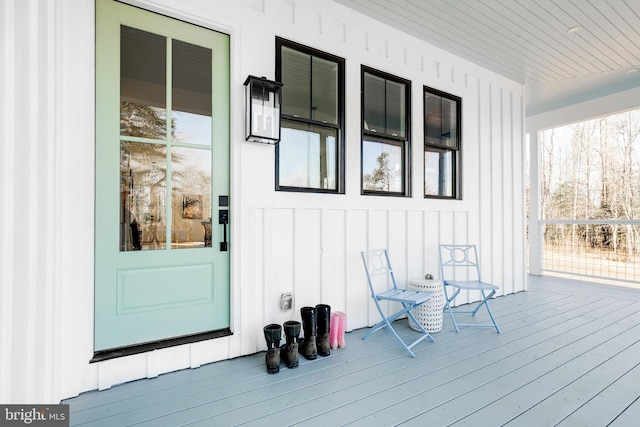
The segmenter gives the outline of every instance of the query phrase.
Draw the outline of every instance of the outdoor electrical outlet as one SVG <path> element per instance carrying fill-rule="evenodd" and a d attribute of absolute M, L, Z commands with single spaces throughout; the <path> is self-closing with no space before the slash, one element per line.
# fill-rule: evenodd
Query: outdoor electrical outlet
<path fill-rule="evenodd" d="M 280 308 L 282 310 L 288 310 L 292 309 L 293 305 L 293 297 L 292 293 L 283 293 L 282 295 L 281 293 Z"/>

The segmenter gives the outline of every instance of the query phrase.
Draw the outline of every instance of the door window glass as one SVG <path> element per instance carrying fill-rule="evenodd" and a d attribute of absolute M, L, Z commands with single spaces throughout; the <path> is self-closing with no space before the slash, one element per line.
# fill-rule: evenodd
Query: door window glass
<path fill-rule="evenodd" d="M 210 146 L 212 142 L 211 126 L 212 116 L 211 112 L 212 100 L 212 50 L 177 40 L 173 40 L 172 65 L 172 120 L 173 130 L 176 140 L 187 143 Z"/>
<path fill-rule="evenodd" d="M 157 139 L 165 139 L 166 132 L 166 37 L 122 25 L 121 30 L 120 95 L 120 121 L 121 135 Z"/>
<path fill-rule="evenodd" d="M 199 149 L 180 147 L 172 147 L 172 233 L 171 238 L 172 246 L 178 248 L 211 246 L 211 242 L 208 238 L 205 245 L 205 231 L 211 220 L 211 157 L 208 151 Z"/>
<path fill-rule="evenodd" d="M 121 30 L 120 101 L 120 132 L 123 139 L 120 144 L 120 251 L 193 248 L 211 246 L 211 239 L 205 239 L 205 230 L 211 233 L 212 155 L 212 50 L 122 25 Z M 167 53 L 167 42 L 171 47 L 171 53 Z M 134 142 L 126 137 L 136 137 Z"/>

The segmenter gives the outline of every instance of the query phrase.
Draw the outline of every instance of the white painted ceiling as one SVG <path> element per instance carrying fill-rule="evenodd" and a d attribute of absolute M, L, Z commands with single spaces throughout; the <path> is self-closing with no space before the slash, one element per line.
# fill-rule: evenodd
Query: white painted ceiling
<path fill-rule="evenodd" d="M 525 85 L 525 98 L 527 117 L 640 86 L 640 0 L 336 0 L 337 2 L 500 74 Z"/>

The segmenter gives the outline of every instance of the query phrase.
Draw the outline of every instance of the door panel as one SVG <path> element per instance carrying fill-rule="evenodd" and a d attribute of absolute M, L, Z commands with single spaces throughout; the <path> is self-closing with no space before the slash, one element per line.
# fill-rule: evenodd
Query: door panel
<path fill-rule="evenodd" d="M 98 0 L 96 6 L 96 221 L 95 300 L 95 348 L 97 352 L 229 328 L 229 253 L 212 241 L 223 241 L 223 225 L 212 225 L 211 218 L 218 215 L 220 197 L 229 195 L 229 39 L 226 35 L 109 0 Z"/>

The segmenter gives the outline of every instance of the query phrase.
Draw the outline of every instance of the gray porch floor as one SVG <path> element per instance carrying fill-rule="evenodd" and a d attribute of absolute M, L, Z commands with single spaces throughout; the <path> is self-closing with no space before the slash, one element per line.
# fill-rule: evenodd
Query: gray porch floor
<path fill-rule="evenodd" d="M 409 358 L 384 329 L 363 342 L 364 329 L 347 333 L 347 348 L 333 350 L 331 356 L 308 361 L 301 358 L 299 368 L 289 370 L 283 365 L 279 374 L 267 375 L 264 366 L 264 352 L 125 384 L 100 392 L 89 392 L 63 402 L 70 404 L 71 425 L 112 426 L 139 425 L 162 426 L 194 425 L 213 426 L 250 425 L 264 426 L 305 425 L 337 426 L 342 425 L 389 426 L 393 425 L 442 426 L 448 425 L 513 426 L 636 426 L 640 417 L 640 290 L 530 275 L 529 291 L 493 299 L 492 308 L 502 331 L 499 335 L 493 329 L 467 328 L 456 334 L 447 316 L 442 331 L 434 335 L 436 343 L 424 341 L 413 348 L 417 358 Z M 417 334 L 401 319 L 394 326 L 405 335 Z"/>

